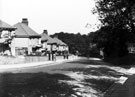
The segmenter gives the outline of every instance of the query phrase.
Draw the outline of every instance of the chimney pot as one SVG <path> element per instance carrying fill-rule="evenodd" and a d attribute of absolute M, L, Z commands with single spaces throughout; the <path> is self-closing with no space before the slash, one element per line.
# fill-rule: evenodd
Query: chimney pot
<path fill-rule="evenodd" d="M 22 21 L 22 23 L 28 26 L 28 19 L 27 18 L 23 18 Z"/>
<path fill-rule="evenodd" d="M 47 30 L 43 30 L 43 33 L 47 35 L 48 35 L 48 31 Z"/>

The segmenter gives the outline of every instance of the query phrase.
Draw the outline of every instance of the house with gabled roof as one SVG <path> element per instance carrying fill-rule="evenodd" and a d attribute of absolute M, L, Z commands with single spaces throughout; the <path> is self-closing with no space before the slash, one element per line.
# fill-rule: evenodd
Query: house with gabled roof
<path fill-rule="evenodd" d="M 48 35 L 48 31 L 46 30 L 45 29 L 41 35 L 41 40 L 42 46 L 44 51 L 57 51 L 58 54 L 59 52 L 60 56 L 64 51 L 68 51 L 68 45 L 61 40 L 56 37 L 53 38 Z"/>
<path fill-rule="evenodd" d="M 16 28 L 1 20 L 0 21 L 0 32 L 7 30 L 10 32 L 15 30 Z"/>
<path fill-rule="evenodd" d="M 47 51 L 51 52 L 49 51 L 56 51 L 57 49 L 57 42 L 52 38 L 48 35 L 48 31 L 46 30 L 45 29 L 41 35 L 41 41 L 43 50 L 47 52 Z"/>
<path fill-rule="evenodd" d="M 14 25 L 15 26 L 12 26 L 17 28 L 17 30 L 15 30 L 15 37 L 13 39 L 12 44 L 13 49 L 14 47 L 15 55 L 33 54 L 31 53 L 36 52 L 37 49 L 41 47 L 41 36 L 31 28 L 29 26 L 28 20 L 27 18 L 23 18 L 21 24 L 20 22 Z"/>
<path fill-rule="evenodd" d="M 13 33 L 16 29 L 16 28 L 1 20 L 0 21 L 0 54 L 3 55 L 3 54 L 12 55 L 13 52 L 12 51 L 11 43 L 13 36 L 12 38 L 13 34 Z"/>
<path fill-rule="evenodd" d="M 59 37 L 55 37 L 53 38 L 57 43 L 57 45 L 58 51 L 62 52 L 66 50 L 68 51 L 68 45 L 61 40 L 57 38 Z"/>

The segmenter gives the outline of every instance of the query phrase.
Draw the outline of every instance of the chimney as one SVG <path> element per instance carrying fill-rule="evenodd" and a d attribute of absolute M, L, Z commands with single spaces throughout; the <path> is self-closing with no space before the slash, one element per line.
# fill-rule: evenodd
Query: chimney
<path fill-rule="evenodd" d="M 28 26 L 28 19 L 27 18 L 23 18 L 22 21 L 22 23 Z"/>
<path fill-rule="evenodd" d="M 47 30 L 43 30 L 43 33 L 47 35 L 48 35 L 48 31 Z"/>

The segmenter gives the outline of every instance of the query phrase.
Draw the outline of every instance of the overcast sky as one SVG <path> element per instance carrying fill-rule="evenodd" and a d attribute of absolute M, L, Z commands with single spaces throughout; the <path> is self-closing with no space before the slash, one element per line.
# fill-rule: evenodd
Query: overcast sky
<path fill-rule="evenodd" d="M 93 27 L 89 26 L 89 24 L 87 28 L 85 27 L 87 23 L 88 23 L 94 26 L 96 23 L 97 25 L 97 18 L 91 12 L 91 10 L 94 6 L 95 5 L 93 0 L 0 0 L 0 19 L 6 22 L 11 25 L 13 25 L 19 22 L 21 22 L 22 18 L 28 18 L 29 24 L 29 26 L 33 29 L 38 33 L 42 33 L 44 29 L 48 30 L 49 35 L 50 34 L 55 34 L 53 33 L 64 31 L 62 32 L 76 33 L 80 32 L 82 34 L 87 34 L 92 31 L 93 31 Z"/>

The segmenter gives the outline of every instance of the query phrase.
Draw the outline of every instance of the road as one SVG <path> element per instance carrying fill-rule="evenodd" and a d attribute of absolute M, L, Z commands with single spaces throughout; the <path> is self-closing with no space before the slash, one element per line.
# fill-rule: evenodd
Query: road
<path fill-rule="evenodd" d="M 6 72 L 19 73 L 36 73 L 40 72 L 49 73 L 62 73 L 67 72 L 61 69 L 76 68 L 83 68 L 86 66 L 82 63 L 87 63 L 90 61 L 84 58 L 80 59 L 76 60 L 78 61 L 75 61 L 71 62 L 73 61 L 61 62 L 56 62 L 55 64 L 55 61 L 51 63 L 43 65 L 35 66 L 23 68 L 12 69 L 6 70 Z"/>
<path fill-rule="evenodd" d="M 102 97 L 106 90 L 116 81 L 118 81 L 120 76 L 124 74 L 117 72 L 117 67 L 115 67 L 109 66 L 109 64 L 104 62 L 100 60 L 92 60 L 85 58 L 79 60 L 63 63 L 61 63 L 53 65 L 45 65 L 34 67 L 25 68 L 17 69 L 10 70 L 6 72 L 0 74 L 0 97 L 92 97 L 90 96 L 97 97 Z"/>
<path fill-rule="evenodd" d="M 0 97 L 64 97 L 61 95 L 65 95 L 65 97 L 67 97 L 73 93 L 73 92 L 72 88 L 68 85 L 67 84 L 59 83 L 58 79 L 59 80 L 66 79 L 66 80 L 70 80 L 71 78 L 65 75 L 64 74 L 68 72 L 66 69 L 73 68 L 81 68 L 85 67 L 84 65 L 79 63 L 81 61 L 82 63 L 83 61 L 81 60 L 79 61 L 77 61 L 65 63 L 58 64 L 45 66 L 41 65 L 43 66 L 32 67 L 26 68 L 14 69 L 6 70 L 6 72 L 0 74 Z M 65 70 L 63 70 L 64 68 Z"/>

